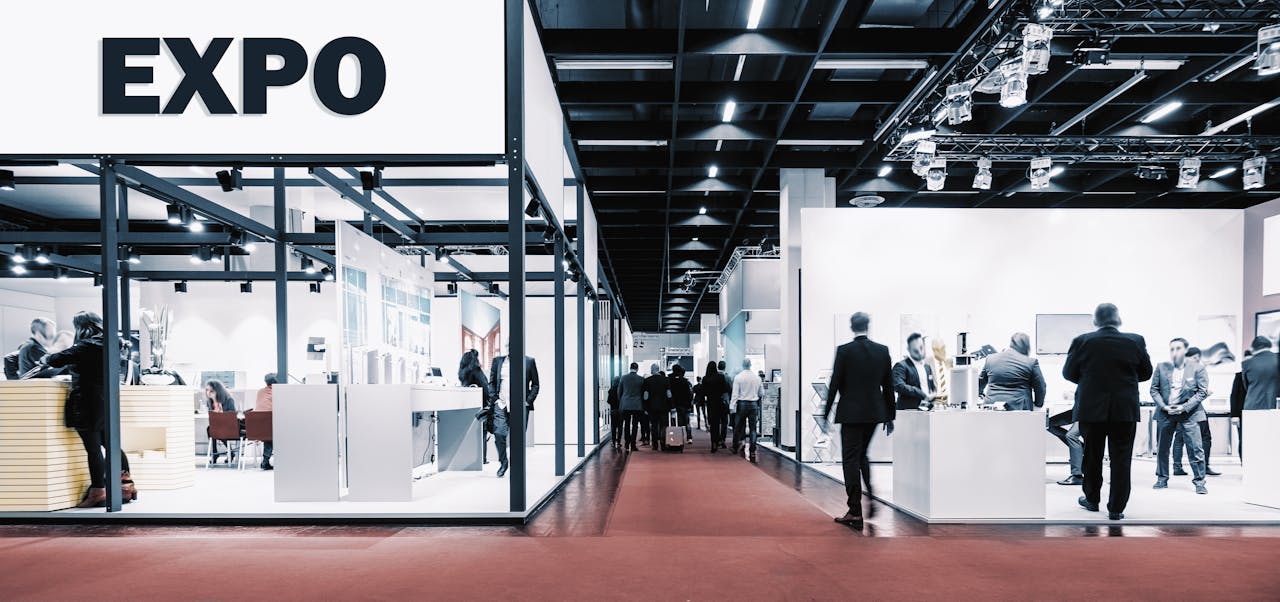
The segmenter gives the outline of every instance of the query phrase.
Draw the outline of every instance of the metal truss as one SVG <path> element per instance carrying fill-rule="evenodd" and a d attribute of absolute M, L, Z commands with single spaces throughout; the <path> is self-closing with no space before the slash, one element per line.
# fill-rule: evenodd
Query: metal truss
<path fill-rule="evenodd" d="M 1053 15 L 1037 22 L 1051 26 L 1057 35 L 1094 37 L 1197 36 L 1253 36 L 1260 27 L 1277 22 L 1280 17 L 1280 3 L 1275 0 L 1127 0 L 1122 2 L 1098 0 L 1068 0 Z"/>
<path fill-rule="evenodd" d="M 1049 156 L 1058 161 L 1108 163 L 1134 163 L 1152 161 L 1177 162 L 1181 157 L 1196 156 L 1205 161 L 1239 161 L 1259 154 L 1272 156 L 1280 154 L 1280 136 L 1045 136 L 965 135 L 936 135 L 930 138 L 937 146 L 936 155 L 949 160 L 972 161 L 985 157 L 995 161 L 1028 161 L 1036 157 Z M 885 158 L 891 161 L 910 161 L 916 145 L 912 144 L 898 144 Z"/>
<path fill-rule="evenodd" d="M 707 292 L 718 294 L 738 267 L 742 260 L 750 258 L 780 258 L 780 248 L 776 246 L 767 251 L 762 246 L 741 246 L 734 249 L 727 262 L 725 267 L 720 273 L 719 277 L 707 287 Z"/>

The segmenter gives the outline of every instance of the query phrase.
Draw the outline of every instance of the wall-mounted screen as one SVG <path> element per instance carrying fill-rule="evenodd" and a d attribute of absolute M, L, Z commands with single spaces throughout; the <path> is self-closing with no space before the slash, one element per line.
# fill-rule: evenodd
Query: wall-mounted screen
<path fill-rule="evenodd" d="M 1078 336 L 1095 330 L 1093 323 L 1093 316 L 1089 314 L 1036 314 L 1036 351 L 1038 355 L 1059 355 L 1067 353 L 1073 339 Z"/>

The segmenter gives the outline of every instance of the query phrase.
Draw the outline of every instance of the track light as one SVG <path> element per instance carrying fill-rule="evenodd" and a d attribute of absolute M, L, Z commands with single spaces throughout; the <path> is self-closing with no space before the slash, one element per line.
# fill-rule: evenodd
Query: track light
<path fill-rule="evenodd" d="M 529 201 L 524 211 L 525 215 L 531 218 L 537 218 L 540 213 L 540 205 L 538 199 L 534 198 Z"/>
<path fill-rule="evenodd" d="M 1221 169 L 1209 176 L 1211 179 L 1215 179 L 1229 175 L 1236 172 L 1237 168 L 1233 166 L 1229 166 Z"/>
<path fill-rule="evenodd" d="M 1259 29 L 1257 36 L 1257 57 L 1254 64 L 1254 68 L 1259 76 L 1267 76 L 1280 72 L 1280 24 Z"/>
<path fill-rule="evenodd" d="M 240 284 L 240 293 L 252 293 L 253 289 L 253 285 L 251 281 L 247 281 Z"/>
<path fill-rule="evenodd" d="M 47 265 L 50 261 L 50 257 L 47 250 L 41 247 L 36 247 L 34 257 L 34 261 L 39 264 L 43 265 Z"/>
<path fill-rule="evenodd" d="M 11 267 L 11 271 L 16 275 L 26 275 L 28 272 L 28 270 L 23 263 L 14 263 Z"/>
<path fill-rule="evenodd" d="M 1183 157 L 1179 163 L 1179 174 L 1176 188 L 1196 188 L 1200 179 L 1200 175 L 1201 159 L 1197 157 Z"/>
<path fill-rule="evenodd" d="M 972 92 L 973 84 L 969 82 L 954 84 L 947 87 L 945 105 L 948 124 L 953 125 L 970 121 L 972 117 Z"/>
<path fill-rule="evenodd" d="M 16 182 L 13 170 L 8 170 L 0 169 L 0 190 L 13 191 L 16 186 Z"/>
<path fill-rule="evenodd" d="M 188 283 L 186 280 L 174 283 L 174 287 L 175 293 L 188 293 Z"/>
<path fill-rule="evenodd" d="M 977 171 L 972 184 L 973 189 L 990 190 L 993 180 L 991 168 L 992 164 L 991 158 L 983 157 L 978 159 L 977 164 Z"/>
<path fill-rule="evenodd" d="M 883 165 L 878 171 L 878 177 L 882 178 L 888 176 L 892 171 L 892 167 L 889 165 Z"/>
<path fill-rule="evenodd" d="M 435 260 L 442 263 L 446 263 L 446 264 L 451 262 L 451 257 L 450 252 L 446 249 L 442 247 L 437 247 L 434 253 Z"/>
<path fill-rule="evenodd" d="M 1165 117 L 1177 110 L 1184 104 L 1180 101 L 1171 101 L 1164 104 L 1147 115 L 1140 120 L 1143 124 L 1152 123 Z"/>
<path fill-rule="evenodd" d="M 773 253 L 776 247 L 773 242 L 768 241 L 767 238 L 761 240 L 760 247 L 762 253 L 767 255 Z"/>
<path fill-rule="evenodd" d="M 221 247 L 211 247 L 209 253 L 210 257 L 207 261 L 217 263 L 223 261 L 226 255 Z"/>
<path fill-rule="evenodd" d="M 100 274 L 95 274 L 92 278 L 92 283 L 94 287 L 101 287 L 103 284 L 103 278 Z"/>
<path fill-rule="evenodd" d="M 321 282 L 309 282 L 309 292 L 317 294 L 321 293 Z"/>
<path fill-rule="evenodd" d="M 1050 45 L 1053 35 L 1053 31 L 1051 27 L 1034 23 L 1030 23 L 1025 26 L 1023 33 L 1023 65 L 1026 73 L 1030 75 L 1036 75 L 1048 72 L 1051 54 Z"/>
<path fill-rule="evenodd" d="M 331 282 L 335 280 L 335 277 L 333 269 L 327 266 L 321 269 L 320 272 L 322 276 L 324 281 Z"/>
<path fill-rule="evenodd" d="M 183 210 L 182 206 L 175 204 L 169 204 L 166 206 L 167 222 L 172 225 L 179 225 L 183 223 Z"/>
<path fill-rule="evenodd" d="M 499 284 L 495 283 L 490 283 L 488 286 L 488 293 L 495 295 L 499 295 L 501 293 Z"/>
<path fill-rule="evenodd" d="M 316 268 L 312 259 L 304 256 L 300 258 L 300 264 L 301 268 L 305 273 L 310 274 L 316 274 Z"/>
<path fill-rule="evenodd" d="M 135 265 L 140 264 L 141 260 L 140 254 L 135 248 L 131 248 L 127 251 L 127 255 L 126 255 L 128 263 Z"/>
<path fill-rule="evenodd" d="M 1261 188 L 1264 184 L 1266 163 L 1266 157 L 1262 156 L 1258 156 L 1243 161 L 1243 190 L 1249 190 Z"/>
<path fill-rule="evenodd" d="M 935 157 L 927 171 L 925 177 L 927 190 L 932 191 L 942 190 L 945 184 L 946 173 L 946 159 L 941 157 Z"/>
<path fill-rule="evenodd" d="M 26 247 L 19 245 L 16 248 L 14 253 L 11 258 L 11 262 L 19 264 L 26 263 L 28 260 Z"/>
<path fill-rule="evenodd" d="M 197 265 L 213 261 L 213 248 L 206 246 L 199 246 L 191 253 L 191 263 Z"/>
<path fill-rule="evenodd" d="M 914 150 L 912 166 L 912 172 L 917 175 L 923 177 L 927 174 L 929 168 L 932 164 L 936 153 L 936 142 L 927 139 L 918 141 Z"/>
<path fill-rule="evenodd" d="M 569 273 L 569 279 L 575 284 L 579 282 L 581 278 L 581 274 L 579 270 L 575 269 Z"/>
<path fill-rule="evenodd" d="M 231 170 L 227 170 L 219 171 L 215 174 L 220 186 L 224 192 L 230 192 L 243 189 L 242 172 L 240 168 L 234 168 Z"/>
<path fill-rule="evenodd" d="M 1052 161 L 1052 157 L 1039 157 L 1031 161 L 1028 174 L 1032 190 L 1044 189 L 1048 186 L 1053 175 Z"/>
<path fill-rule="evenodd" d="M 544 230 L 543 237 L 543 241 L 547 244 L 551 244 L 555 242 L 557 233 L 555 226 L 549 223 Z"/>
<path fill-rule="evenodd" d="M 189 231 L 194 232 L 201 232 L 205 231 L 205 227 L 203 223 L 195 212 L 188 209 L 186 216 L 186 224 Z"/>
<path fill-rule="evenodd" d="M 55 279 L 60 282 L 65 282 L 69 280 L 69 278 L 66 272 L 63 268 L 57 268 L 55 271 Z"/>
<path fill-rule="evenodd" d="M 382 190 L 382 172 L 381 168 L 377 168 L 373 171 L 359 171 L 362 188 L 365 191 L 375 191 Z"/>
<path fill-rule="evenodd" d="M 450 295 L 457 295 L 457 283 L 449 282 L 446 287 L 447 293 Z"/>

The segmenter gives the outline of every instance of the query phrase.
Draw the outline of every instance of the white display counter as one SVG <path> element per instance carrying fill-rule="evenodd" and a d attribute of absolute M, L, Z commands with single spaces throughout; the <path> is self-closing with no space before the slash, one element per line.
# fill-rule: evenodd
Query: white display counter
<path fill-rule="evenodd" d="M 1045 517 L 1045 479 L 1044 414 L 1040 411 L 999 412 L 948 410 L 931 412 L 898 412 L 892 437 L 894 450 L 893 495 L 896 506 L 923 519 L 1039 519 Z"/>
<path fill-rule="evenodd" d="M 437 466 L 440 471 L 481 470 L 483 453 L 483 423 L 475 418 L 482 406 L 483 394 L 480 388 L 416 385 L 349 385 L 344 388 L 346 398 L 347 476 L 349 491 L 346 499 L 353 501 L 411 501 L 413 497 L 414 468 L 424 463 L 422 453 L 416 453 L 414 445 L 415 414 L 434 413 L 436 421 Z"/>
<path fill-rule="evenodd" d="M 1243 475 L 1244 501 L 1248 503 L 1280 509 L 1280 410 L 1249 410 L 1242 412 Z"/>
<path fill-rule="evenodd" d="M 340 494 L 339 410 L 337 385 L 306 385 L 278 384 L 273 386 L 273 433 L 274 499 L 278 502 L 338 501 Z"/>

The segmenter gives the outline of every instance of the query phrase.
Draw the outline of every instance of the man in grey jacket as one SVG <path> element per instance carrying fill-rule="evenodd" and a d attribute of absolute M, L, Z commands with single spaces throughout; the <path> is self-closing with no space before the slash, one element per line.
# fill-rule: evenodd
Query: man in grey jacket
<path fill-rule="evenodd" d="M 630 372 L 619 379 L 619 390 L 620 406 L 626 426 L 626 452 L 637 451 L 637 430 L 641 422 L 646 420 L 643 399 L 645 379 L 638 374 L 638 364 L 632 362 L 630 366 Z"/>
<path fill-rule="evenodd" d="M 1193 481 L 1197 494 L 1205 494 L 1205 457 L 1198 423 L 1206 417 L 1201 403 L 1208 395 L 1208 378 L 1206 368 L 1199 362 L 1187 361 L 1185 355 L 1189 344 L 1182 338 L 1176 338 L 1170 341 L 1170 361 L 1159 364 L 1154 373 L 1150 390 L 1151 396 L 1156 405 L 1155 418 L 1158 430 L 1158 451 L 1155 489 L 1163 489 L 1168 487 L 1170 451 L 1175 431 L 1182 432 L 1193 473 Z"/>
<path fill-rule="evenodd" d="M 1011 336 L 1010 347 L 1003 351 L 988 357 L 979 377 L 979 395 L 983 397 L 985 402 L 1009 410 L 1028 410 L 1043 407 L 1046 393 L 1045 381 L 1037 359 L 1029 357 L 1030 347 L 1030 339 L 1027 334 L 1019 332 Z"/>
<path fill-rule="evenodd" d="M 1252 355 L 1241 363 L 1241 382 L 1244 388 L 1243 410 L 1268 410 L 1275 409 L 1280 377 L 1280 366 L 1276 353 L 1271 351 L 1272 341 L 1264 336 L 1257 336 L 1251 343 Z M 1240 443 L 1242 451 L 1242 424 L 1244 419 L 1242 413 L 1239 419 L 1241 423 Z"/>

